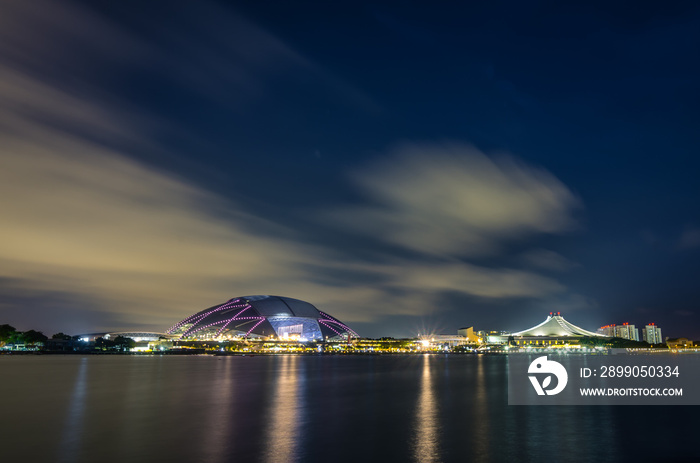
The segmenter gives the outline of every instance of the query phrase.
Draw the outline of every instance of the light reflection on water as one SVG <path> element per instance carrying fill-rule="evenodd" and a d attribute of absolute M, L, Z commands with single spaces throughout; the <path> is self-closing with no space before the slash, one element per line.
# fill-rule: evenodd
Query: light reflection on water
<path fill-rule="evenodd" d="M 216 380 L 211 390 L 212 407 L 209 419 L 205 423 L 206 430 L 203 434 L 203 454 L 206 455 L 206 460 L 213 463 L 229 461 L 229 451 L 231 447 L 231 437 L 229 431 L 233 420 L 238 418 L 231 412 L 234 399 L 237 393 L 232 364 L 227 358 L 222 361 L 216 362 Z"/>
<path fill-rule="evenodd" d="M 301 461 L 299 448 L 302 438 L 300 434 L 304 421 L 305 401 L 304 387 L 306 378 L 300 357 L 293 355 L 286 355 L 279 358 L 279 368 L 274 379 L 275 383 L 274 396 L 269 419 L 269 427 L 267 431 L 267 440 L 269 444 L 265 450 L 265 456 L 264 461 L 268 463 L 277 463 Z"/>
<path fill-rule="evenodd" d="M 700 461 L 693 424 L 696 420 L 694 407 L 528 407 L 507 405 L 507 358 L 499 356 L 289 356 L 268 357 L 142 357 L 112 356 L 0 357 L 0 401 L 3 417 L 0 421 L 3 461 L 139 462 L 165 461 L 210 462 L 301 462 L 414 461 L 418 462 L 583 461 Z M 687 423 L 675 427 L 667 423 Z"/>
<path fill-rule="evenodd" d="M 431 463 L 439 461 L 439 433 L 438 406 L 432 386 L 430 365 L 431 355 L 425 354 L 423 357 L 420 391 L 416 412 L 414 428 L 415 428 L 414 461 L 421 463 Z"/>
<path fill-rule="evenodd" d="M 476 461 L 488 461 L 489 455 L 489 421 L 488 398 L 488 390 L 486 386 L 486 375 L 484 365 L 486 358 L 482 355 L 477 358 L 476 377 L 476 387 L 474 397 L 474 403 L 472 417 L 472 426 L 470 426 L 474 433 L 474 454 Z"/>
<path fill-rule="evenodd" d="M 74 383 L 72 392 L 66 413 L 65 422 L 63 429 L 63 435 L 60 442 L 61 447 L 57 456 L 59 461 L 72 462 L 77 460 L 83 433 L 83 427 L 87 384 L 86 380 L 88 364 L 88 358 L 81 358 L 80 362 Z"/>

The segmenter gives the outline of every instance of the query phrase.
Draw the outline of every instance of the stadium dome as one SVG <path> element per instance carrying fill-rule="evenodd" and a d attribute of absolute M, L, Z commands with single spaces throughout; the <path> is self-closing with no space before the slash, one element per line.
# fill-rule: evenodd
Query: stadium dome
<path fill-rule="evenodd" d="M 232 338 L 245 336 L 297 340 L 304 341 L 359 337 L 352 329 L 333 317 L 319 310 L 311 304 L 300 300 L 285 297 L 262 295 L 233 298 L 222 304 L 204 310 L 182 320 L 165 332 L 180 339 L 211 339 Z"/>
<path fill-rule="evenodd" d="M 551 313 L 542 323 L 523 331 L 511 333 L 511 336 L 531 337 L 536 336 L 564 337 L 569 336 L 580 336 L 600 337 L 601 335 L 581 328 L 567 321 L 558 313 L 555 315 Z"/>

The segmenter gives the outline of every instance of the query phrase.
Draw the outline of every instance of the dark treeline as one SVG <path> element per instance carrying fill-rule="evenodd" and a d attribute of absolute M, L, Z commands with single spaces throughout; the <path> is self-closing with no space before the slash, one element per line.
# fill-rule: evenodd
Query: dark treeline
<path fill-rule="evenodd" d="M 106 351 L 125 351 L 137 345 L 133 339 L 120 336 L 113 339 L 107 339 L 100 337 L 91 342 L 83 341 L 77 336 L 68 335 L 61 332 L 52 335 L 50 339 L 40 331 L 30 330 L 22 332 L 7 323 L 0 326 L 0 347 L 8 346 L 27 346 L 40 348 L 42 350 L 79 350 L 83 351 L 87 350 Z"/>
<path fill-rule="evenodd" d="M 10 325 L 6 324 L 0 326 L 0 346 L 8 344 L 18 344 L 33 345 L 46 342 L 49 339 L 42 332 L 31 330 L 24 332 L 18 331 Z M 59 335 L 66 336 L 61 333 L 57 333 L 54 337 Z M 69 335 L 67 339 L 71 339 Z"/>

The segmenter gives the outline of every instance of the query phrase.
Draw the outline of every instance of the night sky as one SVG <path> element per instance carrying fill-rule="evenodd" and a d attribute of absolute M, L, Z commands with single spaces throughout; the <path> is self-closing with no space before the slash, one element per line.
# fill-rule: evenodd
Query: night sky
<path fill-rule="evenodd" d="M 518 331 L 541 322 L 550 311 L 560 311 L 570 322 L 590 330 L 609 323 L 659 324 L 665 336 L 700 339 L 700 15 L 699 2 L 412 2 L 190 2 L 2 0 L 0 4 L 0 322 L 49 334 L 131 329 L 162 331 L 183 317 L 236 296 L 270 294 L 304 299 L 352 326 L 363 336 L 412 336 L 425 331 L 453 334 L 461 327 Z"/>

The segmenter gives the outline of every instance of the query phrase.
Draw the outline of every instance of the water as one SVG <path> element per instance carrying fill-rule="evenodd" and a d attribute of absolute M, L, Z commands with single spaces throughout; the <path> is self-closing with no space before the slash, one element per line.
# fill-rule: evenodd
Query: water
<path fill-rule="evenodd" d="M 507 356 L 247 356 L 245 357 L 170 356 L 0 356 L 0 454 L 3 461 L 48 462 L 305 462 L 330 461 L 463 462 L 700 461 L 697 443 L 697 407 L 519 407 L 507 405 Z"/>

